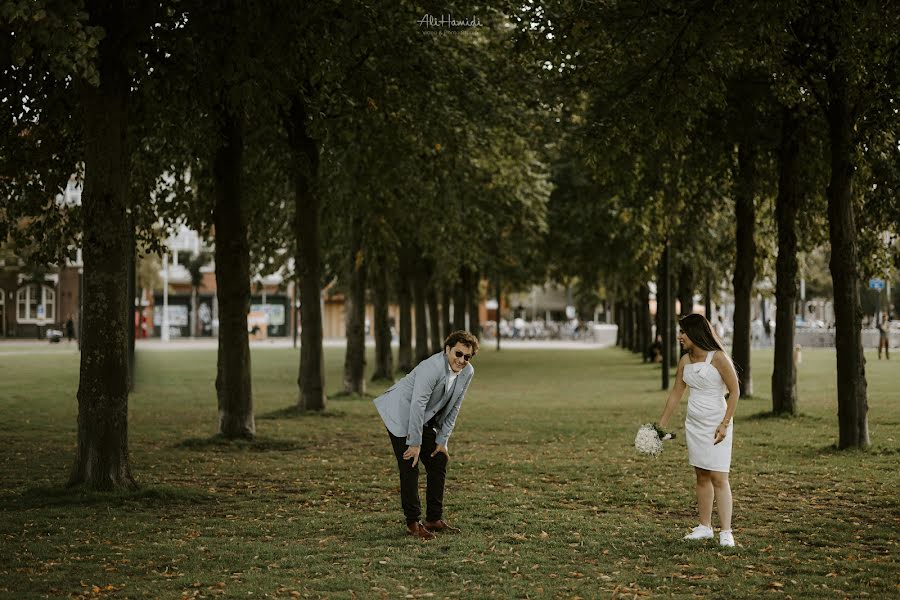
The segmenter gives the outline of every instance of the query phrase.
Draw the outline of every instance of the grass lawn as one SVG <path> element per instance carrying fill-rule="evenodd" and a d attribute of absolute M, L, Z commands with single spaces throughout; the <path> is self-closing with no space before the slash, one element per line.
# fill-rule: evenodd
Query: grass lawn
<path fill-rule="evenodd" d="M 836 452 L 835 352 L 805 350 L 799 376 L 800 418 L 767 418 L 772 354 L 754 352 L 755 397 L 738 405 L 732 470 L 737 548 L 723 550 L 713 541 L 688 543 L 680 539 L 696 522 L 692 473 L 680 429 L 686 398 L 674 420 L 680 435 L 657 460 L 636 455 L 632 443 L 639 423 L 657 420 L 664 400 L 658 369 L 623 351 L 485 350 L 475 359 L 476 374 L 451 441 L 445 517 L 464 532 L 425 543 L 405 537 L 395 462 L 387 435 L 369 398 L 333 397 L 324 415 L 297 415 L 285 410 L 295 402 L 298 352 L 290 349 L 254 349 L 253 370 L 258 439 L 251 443 L 226 444 L 216 441 L 215 350 L 139 351 L 137 387 L 130 401 L 131 467 L 142 489 L 134 493 L 103 495 L 74 492 L 63 488 L 74 455 L 78 357 L 75 351 L 0 355 L 0 486 L 0 598 L 179 598 L 183 597 L 472 598 L 825 598 L 896 597 L 900 591 L 900 498 L 897 491 L 900 439 L 900 364 L 868 356 L 869 424 L 873 445 L 869 451 Z M 326 349 L 328 387 L 335 392 L 341 382 L 342 349 Z"/>

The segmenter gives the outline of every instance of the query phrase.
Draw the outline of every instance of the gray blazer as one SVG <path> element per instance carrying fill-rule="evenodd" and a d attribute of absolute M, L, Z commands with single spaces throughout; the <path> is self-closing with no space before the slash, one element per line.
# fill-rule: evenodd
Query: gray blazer
<path fill-rule="evenodd" d="M 396 437 L 405 437 L 408 446 L 421 446 L 423 426 L 437 415 L 436 422 L 439 428 L 436 439 L 437 444 L 446 446 L 453 429 L 465 394 L 474 374 L 474 367 L 470 364 L 466 365 L 457 377 L 448 395 L 446 391 L 446 380 L 451 371 L 445 353 L 440 352 L 422 361 L 406 376 L 374 401 L 376 407 L 387 429 Z"/>

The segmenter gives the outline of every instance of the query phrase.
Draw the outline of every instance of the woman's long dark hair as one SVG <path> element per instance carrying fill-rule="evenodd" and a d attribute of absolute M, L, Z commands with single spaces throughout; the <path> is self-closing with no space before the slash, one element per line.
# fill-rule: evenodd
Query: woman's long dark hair
<path fill-rule="evenodd" d="M 693 343 L 703 350 L 710 351 L 716 350 L 721 351 L 727 356 L 724 347 L 714 332 L 709 322 L 703 315 L 697 314 L 689 314 L 679 320 L 679 325 L 681 329 L 690 339 Z"/>

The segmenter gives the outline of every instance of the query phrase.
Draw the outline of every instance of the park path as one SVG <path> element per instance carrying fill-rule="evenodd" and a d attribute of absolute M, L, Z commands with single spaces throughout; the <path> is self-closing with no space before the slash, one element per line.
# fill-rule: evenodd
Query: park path
<path fill-rule="evenodd" d="M 0 355 L 55 354 L 69 354 L 78 352 L 77 345 L 64 342 L 57 344 L 51 344 L 45 341 L 15 340 L 0 341 Z M 537 349 L 584 350 L 594 350 L 608 347 L 612 344 L 572 340 L 501 340 L 502 350 Z M 199 339 L 175 339 L 165 343 L 158 339 L 145 339 L 136 341 L 136 349 L 143 351 L 160 351 L 194 349 L 215 349 L 219 346 L 216 338 L 201 338 Z M 269 338 L 271 339 L 250 341 L 250 346 L 255 349 L 276 348 L 293 348 L 293 340 L 289 338 Z M 342 338 L 330 338 L 323 341 L 324 347 L 345 347 L 346 341 Z M 482 344 L 483 349 L 494 350 L 497 346 L 495 340 L 485 340 Z M 374 348 L 374 341 L 368 340 L 365 346 Z M 391 345 L 395 348 L 399 345 L 395 342 Z"/>

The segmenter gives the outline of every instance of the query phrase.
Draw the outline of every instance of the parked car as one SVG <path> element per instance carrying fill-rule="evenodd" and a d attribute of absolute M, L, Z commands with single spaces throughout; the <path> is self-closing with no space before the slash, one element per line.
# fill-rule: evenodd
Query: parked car
<path fill-rule="evenodd" d="M 48 329 L 46 332 L 46 336 L 47 340 L 51 343 L 59 343 L 63 337 L 63 333 L 61 330 L 53 329 Z"/>

